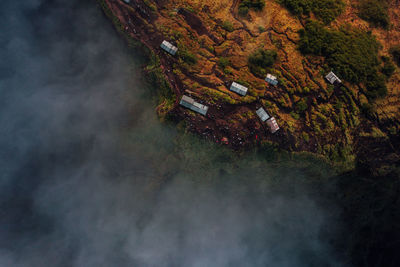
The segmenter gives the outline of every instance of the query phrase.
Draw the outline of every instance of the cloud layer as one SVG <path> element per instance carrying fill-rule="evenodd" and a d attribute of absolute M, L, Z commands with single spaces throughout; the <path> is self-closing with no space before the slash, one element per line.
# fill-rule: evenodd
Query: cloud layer
<path fill-rule="evenodd" d="M 336 235 L 337 213 L 327 209 L 317 196 L 317 190 L 304 182 L 310 174 L 299 168 L 266 163 L 264 159 L 248 155 L 240 158 L 222 149 L 190 137 L 180 137 L 172 127 L 160 124 L 155 117 L 153 104 L 145 93 L 150 89 L 143 82 L 140 70 L 141 60 L 139 54 L 132 57 L 93 1 L 53 1 L 39 0 L 13 1 L 0 2 L 0 16 L 5 20 L 0 30 L 0 94 L 0 266 L 32 267 L 51 266 L 93 267 L 114 266 L 341 266 L 328 242 Z"/>

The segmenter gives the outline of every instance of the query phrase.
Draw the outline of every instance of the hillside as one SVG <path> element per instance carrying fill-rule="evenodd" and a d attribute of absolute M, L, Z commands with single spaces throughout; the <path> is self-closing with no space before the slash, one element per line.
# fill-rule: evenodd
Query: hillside
<path fill-rule="evenodd" d="M 113 21 L 117 29 L 132 44 L 139 42 L 148 50 L 151 62 L 145 71 L 159 89 L 159 104 L 157 111 L 160 117 L 183 123 L 186 129 L 212 141 L 238 149 L 257 146 L 263 149 L 277 148 L 297 152 L 310 152 L 321 155 L 350 170 L 357 164 L 380 174 L 390 171 L 391 167 L 400 162 L 400 74 L 393 51 L 400 42 L 400 4 L 398 0 L 390 0 L 382 6 L 381 17 L 371 13 L 368 5 L 375 5 L 373 0 L 348 1 L 330 0 L 315 2 L 307 0 L 278 1 L 270 0 L 263 1 L 233 0 L 99 0 L 105 12 Z M 179 105 L 179 101 L 184 94 L 209 107 L 207 116 L 200 115 Z M 275 118 L 281 129 L 272 135 L 265 123 L 261 121 L 254 111 L 261 107 Z M 241 96 L 229 90 L 233 80 L 249 88 L 246 96 Z M 174 57 L 159 48 L 164 39 L 178 47 L 178 52 Z M 323 77 L 332 69 L 344 83 L 332 85 Z M 280 83 L 276 86 L 269 85 L 264 79 L 267 72 L 275 75 Z"/>

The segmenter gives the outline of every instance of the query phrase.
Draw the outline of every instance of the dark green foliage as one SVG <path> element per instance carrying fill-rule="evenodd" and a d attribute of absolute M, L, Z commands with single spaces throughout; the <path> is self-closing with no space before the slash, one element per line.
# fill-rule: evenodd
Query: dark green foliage
<path fill-rule="evenodd" d="M 296 112 L 300 114 L 304 113 L 308 108 L 307 101 L 306 103 L 305 99 L 302 100 L 296 103 Z"/>
<path fill-rule="evenodd" d="M 357 10 L 359 10 L 358 15 L 361 18 L 369 22 L 373 25 L 379 27 L 381 27 L 387 29 L 390 23 L 390 21 L 388 13 L 388 6 L 385 0 L 361 0 Z"/>
<path fill-rule="evenodd" d="M 390 78 L 393 74 L 394 73 L 396 68 L 392 61 L 388 58 L 384 58 L 384 65 L 381 70 L 381 71 L 386 77 Z"/>
<path fill-rule="evenodd" d="M 252 9 L 259 11 L 261 11 L 265 6 L 265 0 L 242 0 L 240 4 L 239 5 L 239 9 L 238 11 L 241 16 L 243 16 L 247 15 L 249 10 Z"/>
<path fill-rule="evenodd" d="M 231 65 L 229 64 L 231 64 L 229 59 L 224 57 L 220 57 L 222 58 L 219 58 L 218 62 L 218 66 L 222 69 L 224 69 L 229 66 Z"/>
<path fill-rule="evenodd" d="M 227 21 L 225 21 L 222 26 L 222 28 L 229 32 L 233 32 L 234 30 L 233 24 L 231 22 Z"/>
<path fill-rule="evenodd" d="M 368 103 L 363 103 L 361 106 L 361 110 L 364 115 L 368 118 L 370 118 L 370 119 L 374 117 L 375 110 L 373 106 L 374 105 L 372 105 Z"/>
<path fill-rule="evenodd" d="M 185 49 L 179 52 L 179 57 L 185 62 L 190 65 L 193 65 L 197 63 L 197 58 L 194 54 L 189 51 Z"/>
<path fill-rule="evenodd" d="M 367 89 L 366 93 L 365 93 L 368 98 L 373 99 L 379 98 L 383 97 L 387 95 L 387 88 L 385 82 L 385 77 L 381 74 L 375 73 L 368 76 L 366 83 L 365 81 L 365 85 Z"/>
<path fill-rule="evenodd" d="M 249 67 L 251 72 L 257 76 L 263 77 L 266 73 L 266 68 L 271 67 L 275 62 L 277 58 L 277 52 L 273 50 L 269 50 L 259 49 L 252 53 L 249 57 L 248 61 Z"/>
<path fill-rule="evenodd" d="M 313 0 L 281 0 L 282 3 L 294 14 L 298 16 L 308 15 L 312 12 L 316 17 L 322 21 L 327 24 L 334 20 L 338 16 L 343 12 L 345 5 L 342 0 L 317 0 L 319 1 Z"/>
<path fill-rule="evenodd" d="M 367 95 L 371 98 L 381 97 L 384 96 L 387 90 L 384 77 L 378 74 L 380 63 L 378 56 L 379 42 L 369 33 L 358 30 L 343 29 L 339 31 L 325 29 L 322 24 L 314 21 L 309 21 L 306 25 L 305 29 L 299 31 L 301 39 L 299 47 L 303 54 L 312 54 L 325 57 L 328 65 L 341 77 L 350 82 L 357 84 L 364 83 L 368 91 Z"/>
<path fill-rule="evenodd" d="M 245 6 L 240 6 L 238 10 L 239 15 L 242 16 L 246 16 L 248 14 L 249 10 L 249 8 Z"/>
<path fill-rule="evenodd" d="M 392 56 L 395 63 L 399 66 L 400 66 L 400 45 L 398 46 L 392 47 L 390 50 L 390 52 Z"/>

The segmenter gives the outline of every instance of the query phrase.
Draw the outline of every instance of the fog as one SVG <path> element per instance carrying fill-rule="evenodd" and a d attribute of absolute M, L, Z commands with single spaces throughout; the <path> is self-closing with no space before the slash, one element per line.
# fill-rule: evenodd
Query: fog
<path fill-rule="evenodd" d="M 0 4 L 0 17 L 4 20 L 0 26 L 0 171 L 0 266 L 26 267 L 47 266 L 95 267 L 108 266 L 343 266 L 334 245 L 336 238 L 340 233 L 340 210 L 328 196 L 336 187 L 328 180 L 333 174 L 328 166 L 310 159 L 295 159 L 271 152 L 258 153 L 252 152 L 237 154 L 177 130 L 175 126 L 159 122 L 155 113 L 155 105 L 150 92 L 155 89 L 146 83 L 141 71 L 144 60 L 138 51 L 129 52 L 94 1 L 29 0 L 23 1 L 3 0 Z"/>

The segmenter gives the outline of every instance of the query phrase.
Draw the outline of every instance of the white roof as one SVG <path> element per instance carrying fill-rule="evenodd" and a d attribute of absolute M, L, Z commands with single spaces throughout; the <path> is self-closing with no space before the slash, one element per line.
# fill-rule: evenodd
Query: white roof
<path fill-rule="evenodd" d="M 263 122 L 269 119 L 270 117 L 265 110 L 262 107 L 260 108 L 256 111 L 257 114 Z"/>
<path fill-rule="evenodd" d="M 230 88 L 230 90 L 235 92 L 243 96 L 245 96 L 248 90 L 248 88 L 242 85 L 235 82 L 233 82 Z"/>
<path fill-rule="evenodd" d="M 277 79 L 276 76 L 275 76 L 271 74 L 267 74 L 267 77 L 265 77 L 272 80 L 276 80 Z"/>
<path fill-rule="evenodd" d="M 276 76 L 269 74 L 268 73 L 265 79 L 265 81 L 275 86 L 278 84 L 278 81 Z"/>
<path fill-rule="evenodd" d="M 162 48 L 169 53 L 173 55 L 175 55 L 178 49 L 178 48 L 173 45 L 172 44 L 165 40 L 164 40 L 161 45 L 161 49 Z"/>
<path fill-rule="evenodd" d="M 203 105 L 199 103 L 195 102 L 195 100 L 189 96 L 183 95 L 181 100 L 179 104 L 203 115 L 206 115 L 208 110 L 208 106 Z"/>
<path fill-rule="evenodd" d="M 325 78 L 332 84 L 334 84 L 337 80 L 340 84 L 342 82 L 332 71 L 328 73 Z"/>

